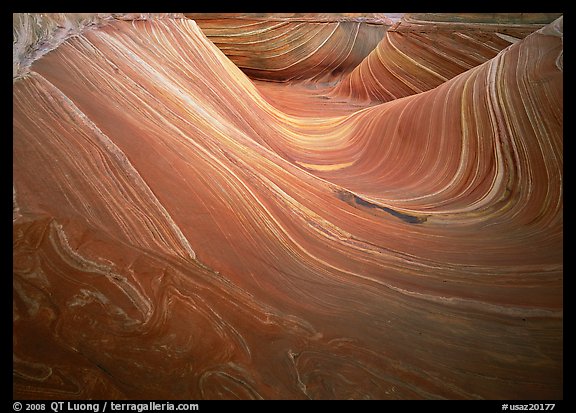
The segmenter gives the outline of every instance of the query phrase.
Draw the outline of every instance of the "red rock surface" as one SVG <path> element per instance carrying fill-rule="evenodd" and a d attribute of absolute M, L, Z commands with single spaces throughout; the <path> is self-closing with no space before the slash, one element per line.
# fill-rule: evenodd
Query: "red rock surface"
<path fill-rule="evenodd" d="M 189 13 L 185 16 L 195 20 L 205 35 L 251 78 L 279 82 L 310 80 L 314 82 L 335 82 L 359 64 L 375 47 L 393 22 L 382 14 L 343 13 L 339 14 L 304 13 L 262 14 L 212 14 L 208 13 L 198 14 Z"/>
<path fill-rule="evenodd" d="M 348 96 L 369 101 L 384 102 L 429 90 L 462 73 L 496 56 L 498 52 L 523 38 L 544 25 L 543 21 L 549 22 L 559 16 L 544 14 L 471 14 L 457 15 L 435 14 L 408 14 L 387 31 L 383 39 L 367 58 L 339 83 L 332 93 L 338 96 Z"/>
<path fill-rule="evenodd" d="M 336 94 L 329 85 L 255 83 L 218 49 L 191 19 L 166 18 L 154 20 L 114 20 L 70 38 L 32 64 L 28 72 L 14 78 L 13 109 L 13 288 L 14 398 L 255 399 L 562 399 L 563 157 L 563 42 L 562 17 L 430 90 L 379 104 Z M 409 53 L 412 60 L 424 59 L 415 48 Z"/>

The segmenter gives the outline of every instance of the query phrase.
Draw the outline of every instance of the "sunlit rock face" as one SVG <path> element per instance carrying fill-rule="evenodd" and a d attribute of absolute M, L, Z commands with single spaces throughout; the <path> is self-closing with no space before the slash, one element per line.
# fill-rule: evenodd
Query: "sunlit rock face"
<path fill-rule="evenodd" d="M 384 102 L 429 90 L 436 87 L 457 75 L 473 68 L 496 56 L 500 51 L 557 18 L 558 14 L 502 14 L 407 14 L 391 28 L 387 31 L 383 39 L 365 60 L 338 84 L 332 93 L 337 96 L 348 96 L 369 101 Z"/>
<path fill-rule="evenodd" d="M 271 15 L 267 14 L 185 14 L 189 18 L 194 19 L 207 37 L 219 48 L 241 69 L 252 78 L 281 82 L 310 80 L 314 82 L 335 82 L 359 64 L 377 45 L 393 22 L 383 14 L 361 14 L 357 13 L 337 14 L 314 14 L 288 13 Z"/>
<path fill-rule="evenodd" d="M 253 80 L 220 50 L 193 20 L 176 16 L 100 16 L 97 23 L 61 40 L 56 48 L 17 67 L 13 89 L 13 398 L 66 399 L 547 399 L 562 398 L 563 158 L 563 18 L 493 47 L 491 56 L 478 38 L 477 64 L 470 60 L 459 69 L 434 70 L 448 80 L 399 96 L 378 97 L 367 92 L 374 85 L 348 82 L 349 93 L 340 93 L 344 81 L 314 87 L 314 75 L 298 84 Z M 438 53 L 428 48 L 412 48 L 406 70 Z M 390 42 L 396 32 L 375 43 L 374 53 Z M 370 51 L 349 76 L 372 61 Z M 374 67 L 374 79 L 389 79 Z M 494 46 L 500 37 L 487 36 L 487 43 Z M 447 41 L 442 31 L 436 44 Z"/>

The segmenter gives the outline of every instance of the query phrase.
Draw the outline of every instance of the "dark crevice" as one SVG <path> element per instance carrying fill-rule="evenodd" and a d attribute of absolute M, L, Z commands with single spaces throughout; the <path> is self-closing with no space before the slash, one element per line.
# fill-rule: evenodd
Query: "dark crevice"
<path fill-rule="evenodd" d="M 428 219 L 425 217 L 420 217 L 400 212 L 387 207 L 383 207 L 370 202 L 348 191 L 344 190 L 339 190 L 336 194 L 338 198 L 344 201 L 353 206 L 360 206 L 372 209 L 383 211 L 408 223 L 415 224 L 419 224 L 424 222 Z"/>

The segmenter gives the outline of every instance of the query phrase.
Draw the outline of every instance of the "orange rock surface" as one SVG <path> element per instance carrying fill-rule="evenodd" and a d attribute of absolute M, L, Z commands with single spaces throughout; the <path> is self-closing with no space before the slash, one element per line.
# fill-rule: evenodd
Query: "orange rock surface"
<path fill-rule="evenodd" d="M 437 42 L 422 51 L 413 34 L 390 33 L 339 83 L 315 84 L 329 68 L 296 85 L 252 80 L 208 38 L 192 19 L 167 16 L 130 19 L 105 18 L 34 60 L 27 70 L 15 69 L 13 92 L 13 397 L 19 399 L 517 399 L 562 399 L 563 271 L 563 17 L 511 43 L 489 36 L 473 59 L 436 70 L 447 80 L 380 96 L 362 74 L 365 67 L 376 71 L 373 78 L 396 82 L 370 59 L 405 35 L 406 72 L 397 56 L 389 55 L 401 78 L 424 60 L 439 65 L 447 39 L 442 28 Z"/>
<path fill-rule="evenodd" d="M 348 96 L 369 101 L 384 102 L 426 91 L 438 86 L 457 75 L 473 68 L 496 56 L 498 52 L 523 38 L 544 25 L 542 21 L 550 21 L 559 16 L 544 14 L 519 14 L 468 14 L 462 15 L 431 14 L 409 14 L 387 31 L 383 39 L 364 61 L 339 83 L 332 93 L 338 96 Z"/>
<path fill-rule="evenodd" d="M 342 75 L 347 73 L 359 64 L 374 49 L 393 22 L 382 14 L 361 14 L 357 13 L 333 14 L 288 13 L 271 15 L 267 14 L 218 14 L 204 13 L 185 15 L 195 20 L 206 36 L 240 68 L 253 79 L 283 82 L 309 80 L 314 83 L 338 81 Z"/>

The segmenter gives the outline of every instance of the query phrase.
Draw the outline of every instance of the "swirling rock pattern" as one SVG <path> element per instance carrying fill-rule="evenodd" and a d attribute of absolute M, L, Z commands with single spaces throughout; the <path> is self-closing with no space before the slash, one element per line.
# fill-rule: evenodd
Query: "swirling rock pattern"
<path fill-rule="evenodd" d="M 309 80 L 315 83 L 322 82 L 335 82 L 359 64 L 374 48 L 382 38 L 385 32 L 393 23 L 386 16 L 377 14 L 277 14 L 272 16 L 256 14 L 205 14 L 185 14 L 195 20 L 207 37 L 219 48 L 240 68 L 253 79 L 284 82 L 298 80 Z"/>
<path fill-rule="evenodd" d="M 79 33 L 33 63 L 28 72 L 15 80 L 13 90 L 13 288 L 14 398 L 258 399 L 471 399 L 562 398 L 562 336 L 563 220 L 562 216 L 563 32 L 561 18 L 518 41 L 483 62 L 429 90 L 382 104 L 332 96 L 333 89 L 281 86 L 252 81 L 206 37 L 194 21 L 183 18 L 108 20 L 100 28 Z"/>
<path fill-rule="evenodd" d="M 385 102 L 429 90 L 462 73 L 496 56 L 498 52 L 521 39 L 559 16 L 546 14 L 485 14 L 447 15 L 408 14 L 387 31 L 383 39 L 364 61 L 339 83 L 332 93 L 337 96 L 351 96 L 356 99 L 380 102 Z"/>

